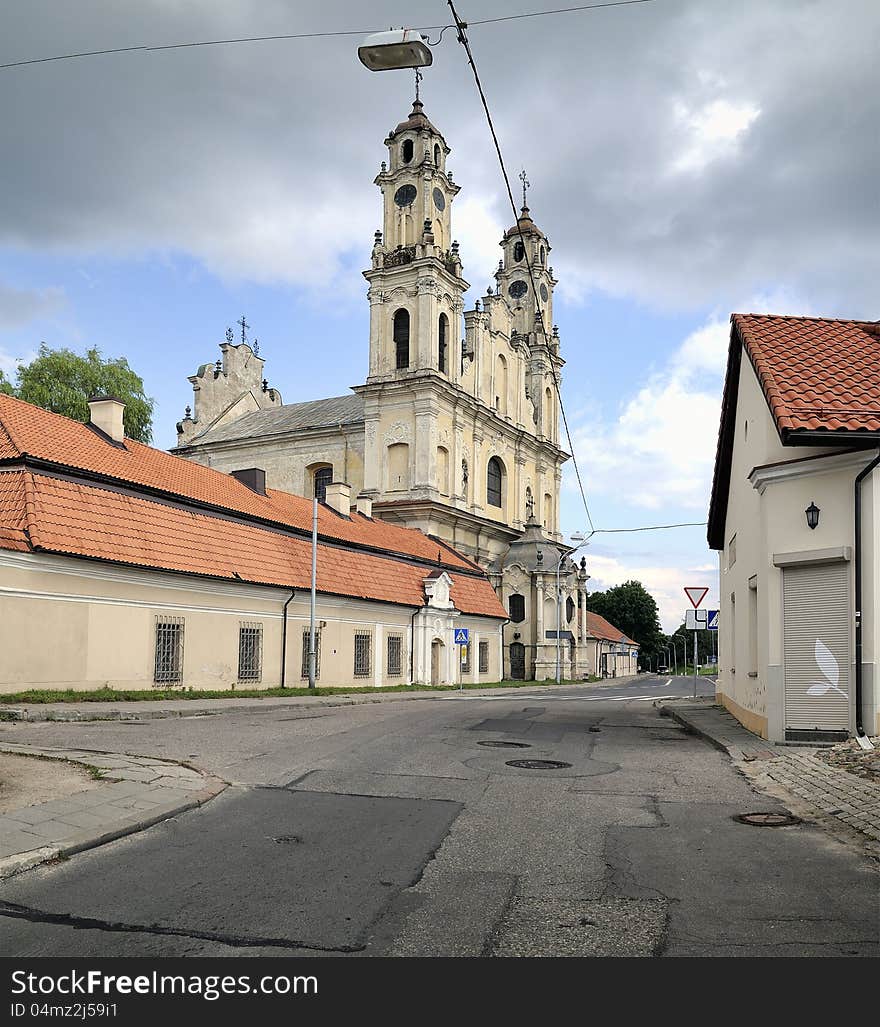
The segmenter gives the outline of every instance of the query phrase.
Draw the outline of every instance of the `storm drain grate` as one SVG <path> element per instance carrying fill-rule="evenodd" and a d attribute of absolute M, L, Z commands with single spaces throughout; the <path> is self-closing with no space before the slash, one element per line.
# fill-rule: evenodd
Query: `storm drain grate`
<path fill-rule="evenodd" d="M 786 811 L 776 811 L 772 812 L 758 812 L 736 815 L 731 818 L 735 821 L 751 826 L 768 827 L 778 827 L 795 825 L 802 823 L 801 819 Z"/>
<path fill-rule="evenodd" d="M 527 743 L 499 740 L 484 740 L 477 742 L 478 745 L 487 747 L 510 748 L 527 748 L 532 746 Z"/>
<path fill-rule="evenodd" d="M 505 765 L 521 769 L 539 770 L 546 769 L 559 769 L 570 768 L 572 764 L 565 762 L 550 760 L 528 759 L 507 761 Z"/>

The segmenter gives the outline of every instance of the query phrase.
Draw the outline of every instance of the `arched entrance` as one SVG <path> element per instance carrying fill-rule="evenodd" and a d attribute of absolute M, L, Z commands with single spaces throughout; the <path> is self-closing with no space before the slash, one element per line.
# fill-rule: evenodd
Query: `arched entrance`
<path fill-rule="evenodd" d="M 433 639 L 431 647 L 431 685 L 438 685 L 442 683 L 442 671 L 441 671 L 444 647 L 444 643 L 438 639 Z"/>
<path fill-rule="evenodd" d="M 512 679 L 521 680 L 525 679 L 525 646 L 519 642 L 514 642 L 510 644 L 510 671 Z"/>

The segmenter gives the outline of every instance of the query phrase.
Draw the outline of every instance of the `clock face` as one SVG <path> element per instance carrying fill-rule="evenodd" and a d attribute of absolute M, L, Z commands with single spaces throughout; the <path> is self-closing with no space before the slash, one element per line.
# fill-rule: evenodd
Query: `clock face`
<path fill-rule="evenodd" d="M 444 195 L 439 188 L 434 188 L 432 194 L 435 207 L 439 211 L 444 211 L 446 203 Z"/>
<path fill-rule="evenodd" d="M 394 195 L 394 201 L 400 207 L 410 206 L 416 200 L 417 191 L 414 185 L 408 184 L 400 187 Z"/>
<path fill-rule="evenodd" d="M 544 302 L 547 302 L 549 294 L 548 290 L 546 285 L 542 283 L 540 287 L 540 291 L 541 297 Z"/>
<path fill-rule="evenodd" d="M 522 298 L 528 292 L 528 286 L 526 282 L 522 280 L 517 280 L 511 284 L 508 291 L 510 296 L 516 299 Z"/>

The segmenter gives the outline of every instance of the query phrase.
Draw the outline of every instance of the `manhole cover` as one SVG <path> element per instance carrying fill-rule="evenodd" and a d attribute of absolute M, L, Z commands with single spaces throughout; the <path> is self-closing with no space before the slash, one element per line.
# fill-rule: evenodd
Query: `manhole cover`
<path fill-rule="evenodd" d="M 485 740 L 477 742 L 478 745 L 488 747 L 511 748 L 527 748 L 532 746 L 527 743 L 499 740 Z"/>
<path fill-rule="evenodd" d="M 505 765 L 521 769 L 532 769 L 536 770 L 545 769 L 557 769 L 570 768 L 572 764 L 565 762 L 550 760 L 528 759 L 507 761 Z"/>
<path fill-rule="evenodd" d="M 789 826 L 801 823 L 801 819 L 787 812 L 759 812 L 736 815 L 731 819 L 750 826 L 773 827 Z"/>

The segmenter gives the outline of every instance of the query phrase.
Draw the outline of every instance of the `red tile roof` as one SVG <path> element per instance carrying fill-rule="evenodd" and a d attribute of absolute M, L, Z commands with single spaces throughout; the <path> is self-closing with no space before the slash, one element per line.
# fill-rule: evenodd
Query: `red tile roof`
<path fill-rule="evenodd" d="M 600 615 L 591 611 L 587 611 L 587 631 L 590 637 L 610 641 L 638 646 L 640 644 L 631 639 Z"/>
<path fill-rule="evenodd" d="M 736 409 L 742 353 L 748 353 L 783 445 L 862 445 L 880 440 L 880 322 L 767 315 L 733 314 L 707 532 L 710 549 L 723 550 L 735 432 Z"/>
<path fill-rule="evenodd" d="M 0 470 L 0 548 L 54 552 L 140 566 L 278 586 L 309 587 L 311 539 L 289 529 L 311 529 L 312 501 L 273 490 L 263 498 L 230 476 L 126 439 L 124 451 L 110 444 L 86 426 L 0 394 L 0 459 L 17 461 L 15 466 Z M 471 562 L 420 532 L 354 514 L 349 521 L 328 508 L 319 507 L 318 588 L 323 592 L 417 606 L 424 605 L 423 579 L 438 566 L 438 553 L 453 582 L 452 599 L 461 612 L 503 618 L 507 615 L 485 575 L 473 573 Z M 48 470 L 25 460 L 27 456 L 72 470 L 106 476 L 107 481 L 71 474 L 77 481 L 56 477 Z M 231 517 L 219 516 L 211 507 L 227 510 Z M 162 497 L 141 490 L 145 487 L 164 493 Z"/>
<path fill-rule="evenodd" d="M 766 315 L 734 314 L 731 321 L 749 355 L 780 434 L 786 431 L 880 432 L 880 323 L 874 322 Z"/>

